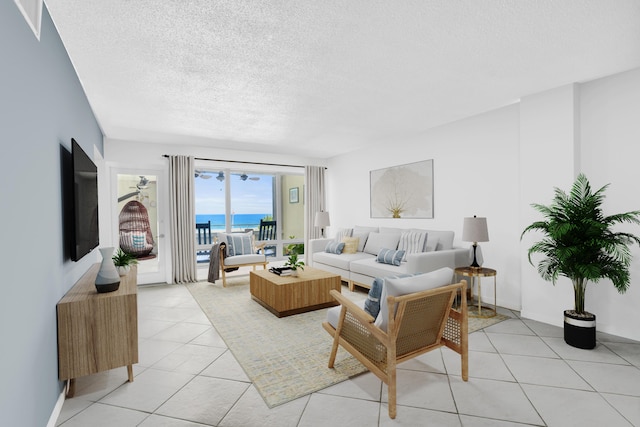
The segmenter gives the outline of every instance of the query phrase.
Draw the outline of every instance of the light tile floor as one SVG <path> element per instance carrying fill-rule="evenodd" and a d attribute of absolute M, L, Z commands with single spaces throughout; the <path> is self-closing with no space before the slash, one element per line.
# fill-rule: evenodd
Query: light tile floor
<path fill-rule="evenodd" d="M 470 335 L 470 377 L 468 382 L 461 381 L 459 356 L 447 349 L 434 351 L 398 366 L 398 415 L 394 421 L 388 418 L 387 389 L 373 374 L 367 373 L 270 410 L 185 287 L 178 285 L 140 286 L 138 295 L 139 335 L 139 363 L 134 366 L 135 381 L 127 384 L 125 367 L 77 379 L 75 398 L 66 399 L 57 423 L 63 427 L 82 426 L 244 426 L 299 426 L 492 426 L 640 426 L 640 343 L 599 333 L 597 349 L 581 350 L 567 346 L 562 339 L 562 329 L 519 317 L 519 313 L 500 308 L 510 319 Z"/>

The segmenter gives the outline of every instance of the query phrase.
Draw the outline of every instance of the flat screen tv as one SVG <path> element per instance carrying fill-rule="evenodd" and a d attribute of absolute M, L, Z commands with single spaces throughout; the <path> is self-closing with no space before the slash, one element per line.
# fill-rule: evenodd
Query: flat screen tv
<path fill-rule="evenodd" d="M 72 154 L 73 188 L 72 194 L 73 200 L 73 232 L 71 252 L 72 261 L 77 261 L 93 250 L 99 243 L 98 212 L 98 194 L 97 167 L 76 141 L 72 138 Z"/>

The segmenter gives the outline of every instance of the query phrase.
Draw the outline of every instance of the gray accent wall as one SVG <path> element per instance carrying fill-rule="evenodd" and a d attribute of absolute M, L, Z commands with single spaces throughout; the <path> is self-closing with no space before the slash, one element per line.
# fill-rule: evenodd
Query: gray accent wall
<path fill-rule="evenodd" d="M 58 381 L 56 315 L 56 303 L 100 255 L 93 252 L 74 264 L 68 256 L 63 196 L 63 177 L 70 165 L 71 138 L 75 138 L 90 156 L 103 152 L 103 136 L 82 87 L 60 38 L 45 7 L 42 19 L 41 39 L 37 40 L 13 1 L 1 1 L 0 7 L 0 350 L 0 426 L 46 426 L 63 389 L 63 382 Z"/>

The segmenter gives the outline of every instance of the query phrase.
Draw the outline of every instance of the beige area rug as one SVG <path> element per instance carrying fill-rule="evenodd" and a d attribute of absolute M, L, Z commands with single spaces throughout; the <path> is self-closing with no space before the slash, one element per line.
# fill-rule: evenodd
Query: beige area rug
<path fill-rule="evenodd" d="M 270 408 L 333 385 L 366 371 L 365 367 L 343 349 L 339 349 L 334 370 L 327 367 L 333 339 L 321 326 L 326 316 L 326 309 L 286 317 L 278 318 L 252 299 L 249 290 L 249 275 L 227 278 L 227 287 L 223 289 L 221 281 L 214 284 L 203 282 L 186 285 L 189 290 Z M 497 323 L 508 317 L 499 315 L 489 319 L 469 319 L 469 332 Z"/>

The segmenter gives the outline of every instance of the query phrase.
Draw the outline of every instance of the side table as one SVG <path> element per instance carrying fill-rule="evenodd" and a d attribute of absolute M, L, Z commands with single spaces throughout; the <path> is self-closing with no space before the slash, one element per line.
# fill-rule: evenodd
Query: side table
<path fill-rule="evenodd" d="M 469 277 L 471 282 L 469 289 L 473 289 L 474 278 L 477 284 L 478 294 L 478 312 L 477 314 L 469 312 L 469 316 L 474 317 L 479 317 L 483 318 L 494 317 L 496 314 L 497 303 L 496 290 L 496 278 L 497 272 L 493 269 L 481 267 L 459 267 L 454 270 L 457 281 L 458 276 L 462 276 Z M 493 308 L 487 307 L 482 307 L 481 278 L 485 277 L 494 277 L 494 304 Z M 483 310 L 487 313 L 488 314 L 483 314 Z"/>

